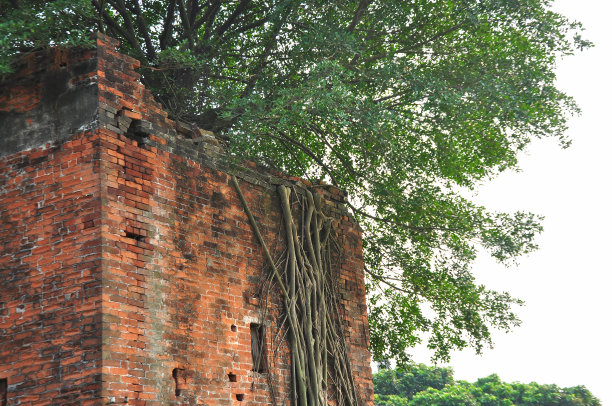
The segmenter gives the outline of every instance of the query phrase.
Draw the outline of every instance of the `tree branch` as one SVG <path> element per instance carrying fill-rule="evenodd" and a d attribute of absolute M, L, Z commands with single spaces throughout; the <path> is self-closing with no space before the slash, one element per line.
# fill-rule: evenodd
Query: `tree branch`
<path fill-rule="evenodd" d="M 234 22 L 238 16 L 246 11 L 251 0 L 241 0 L 232 14 L 228 17 L 226 21 L 222 24 L 215 30 L 215 35 L 219 36 L 223 35 L 227 30 Z"/>
<path fill-rule="evenodd" d="M 302 143 L 289 136 L 285 133 L 274 126 L 271 126 L 275 131 L 281 135 L 282 139 L 284 139 L 298 147 L 305 153 L 311 157 L 314 160 L 327 172 L 335 186 L 338 186 L 338 183 L 334 175 L 334 171 L 325 164 L 312 150 Z M 269 134 L 273 138 L 278 139 L 281 137 L 277 137 L 271 134 Z"/>
<path fill-rule="evenodd" d="M 147 51 L 147 56 L 150 62 L 155 59 L 156 53 L 155 49 L 152 43 L 151 37 L 149 33 L 149 29 L 146 24 L 139 4 L 139 0 L 130 0 L 130 4 L 132 5 L 131 10 L 136 16 L 136 21 L 141 32 L 141 34 L 144 38 Z"/>
<path fill-rule="evenodd" d="M 356 10 L 352 20 L 348 27 L 348 31 L 352 33 L 354 30 L 357 24 L 360 22 L 364 15 L 369 5 L 372 1 L 373 0 L 361 0 Z"/>
<path fill-rule="evenodd" d="M 160 36 L 160 49 L 164 50 L 168 48 L 168 43 L 171 36 L 172 27 L 173 27 L 172 23 L 174 19 L 175 8 L 177 0 L 170 0 L 168 3 L 168 7 L 166 15 L 164 21 L 162 33 Z"/>
<path fill-rule="evenodd" d="M 365 178 L 365 174 L 360 173 L 356 171 L 350 163 L 346 161 L 346 160 L 331 144 L 327 139 L 324 131 L 315 127 L 311 124 L 308 124 L 309 128 L 314 132 L 318 134 L 320 139 L 324 142 L 327 147 L 329 147 L 333 154 L 340 160 L 342 164 L 353 176 L 358 177 Z"/>
<path fill-rule="evenodd" d="M 192 31 L 191 25 L 189 21 L 189 17 L 186 10 L 184 0 L 177 0 L 179 7 L 179 13 L 181 20 L 184 32 L 189 44 L 189 49 L 194 51 L 194 46 L 195 44 Z"/>
<path fill-rule="evenodd" d="M 220 43 L 222 43 L 226 41 L 231 37 L 237 34 L 239 34 L 260 26 L 266 23 L 269 19 L 269 14 L 262 18 L 250 24 L 245 25 L 228 33 L 222 38 L 220 39 Z"/>
<path fill-rule="evenodd" d="M 268 34 L 266 44 L 257 64 L 249 76 L 250 76 L 249 82 L 241 94 L 241 98 L 247 96 L 256 84 L 260 74 L 263 70 L 266 64 L 266 60 L 271 52 L 273 47 L 276 43 L 277 37 L 288 15 L 291 11 L 293 2 L 287 0 L 281 7 L 279 11 L 279 16 L 272 29 Z"/>
<path fill-rule="evenodd" d="M 119 25 L 117 21 L 111 16 L 106 13 L 101 3 L 96 0 L 92 0 L 92 3 L 109 27 L 117 33 L 126 39 L 134 51 L 139 53 L 142 59 L 146 59 L 146 55 L 142 51 L 133 31 L 133 26 L 131 32 Z"/>
<path fill-rule="evenodd" d="M 389 286 L 395 290 L 408 294 L 412 295 L 414 293 L 399 287 L 391 283 L 385 278 L 375 274 L 369 270 L 367 266 L 364 266 L 364 269 L 368 275 L 379 281 L 384 283 Z"/>
<path fill-rule="evenodd" d="M 190 0 L 190 2 L 188 8 L 189 23 L 191 28 L 195 31 L 194 25 L 198 14 L 201 10 L 203 8 L 201 8 L 198 0 Z"/>
<path fill-rule="evenodd" d="M 113 4 L 114 7 L 121 16 L 122 18 L 127 32 L 129 32 L 133 40 L 134 45 L 140 49 L 139 43 L 136 38 L 136 33 L 133 26 L 130 14 L 126 7 L 124 0 L 109 0 L 109 2 Z"/>
<path fill-rule="evenodd" d="M 220 9 L 221 1 L 215 0 L 209 5 L 204 14 L 200 19 L 196 21 L 195 26 L 199 28 L 204 24 L 206 24 L 205 28 L 205 32 L 202 38 L 202 42 L 207 42 L 212 34 L 212 26 L 217 15 Z"/>
<path fill-rule="evenodd" d="M 417 231 L 421 232 L 428 231 L 461 231 L 458 229 L 438 227 L 417 227 L 406 224 L 392 219 L 380 217 L 370 214 L 361 209 L 358 208 L 353 205 L 347 199 L 346 203 L 354 212 L 358 213 L 363 216 L 367 217 L 373 220 L 379 221 L 388 224 L 392 224 L 413 231 Z"/>

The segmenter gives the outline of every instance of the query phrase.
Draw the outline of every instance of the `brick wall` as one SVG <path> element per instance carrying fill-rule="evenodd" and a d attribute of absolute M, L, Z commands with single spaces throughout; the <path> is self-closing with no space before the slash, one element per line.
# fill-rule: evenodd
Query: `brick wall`
<path fill-rule="evenodd" d="M 82 106 L 95 104 L 96 98 L 92 96 L 92 52 L 74 52 L 70 53 L 48 52 L 30 57 L 23 62 L 22 71 L 3 87 L 0 93 L 0 268 L 0 378 L 6 379 L 8 405 L 53 405 L 91 404 L 90 400 L 99 396 L 101 387 L 101 333 L 102 325 L 101 266 L 101 203 L 99 163 L 99 142 L 92 131 L 67 133 L 67 126 L 82 127 L 75 119 L 58 121 L 67 111 L 54 105 L 53 96 L 68 103 L 69 94 L 82 99 Z"/>
<path fill-rule="evenodd" d="M 0 313 L 0 378 L 7 377 L 10 404 L 71 404 L 40 392 L 74 398 L 73 404 L 98 404 L 173 405 L 290 404 L 288 350 L 283 329 L 279 329 L 281 303 L 277 290 L 271 285 L 263 252 L 252 231 L 245 212 L 231 183 L 219 144 L 212 134 L 170 120 L 138 80 L 137 61 L 115 52 L 116 41 L 99 34 L 96 50 L 51 58 L 38 58 L 69 72 L 62 77 L 70 78 L 60 94 L 75 93 L 80 81 L 96 81 L 96 92 L 81 92 L 79 97 L 96 99 L 95 114 L 86 108 L 84 122 L 64 126 L 60 110 L 57 119 L 47 119 L 54 130 L 52 138 L 28 127 L 28 120 L 42 120 L 51 107 L 31 105 L 37 98 L 23 95 L 47 93 L 44 81 L 30 80 L 0 93 L 0 139 L 8 146 L 13 138 L 21 140 L 0 159 L 1 269 L 3 281 L 7 280 L 9 289 L 2 290 Z M 360 231 L 342 205 L 344 194 L 333 188 L 318 187 L 326 203 L 326 211 L 337 218 L 335 232 L 345 252 L 338 257 L 338 277 L 354 375 L 365 404 L 372 404 L 370 358 L 367 349 L 367 327 Z M 269 247 L 277 256 L 282 250 L 280 211 L 275 185 L 299 181 L 247 164 L 238 180 Z M 264 325 L 268 358 L 264 373 L 254 372 L 251 352 L 252 326 Z M 38 375 L 48 361 L 57 363 L 47 384 Z M 28 131 L 42 147 L 28 149 Z M 74 72 L 71 66 L 84 63 L 90 68 Z M 28 365 L 40 365 L 40 370 L 28 371 Z M 71 128 L 86 130 L 67 135 Z M 36 77 L 31 68 L 24 77 Z M 9 101 L 22 100 L 20 108 Z"/>

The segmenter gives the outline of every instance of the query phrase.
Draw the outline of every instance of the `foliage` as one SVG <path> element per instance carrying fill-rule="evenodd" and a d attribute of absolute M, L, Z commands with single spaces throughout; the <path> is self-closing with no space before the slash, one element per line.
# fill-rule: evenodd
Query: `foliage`
<path fill-rule="evenodd" d="M 409 363 L 402 369 L 383 369 L 373 375 L 373 379 L 375 391 L 381 402 L 388 401 L 394 404 L 392 400 L 395 396 L 400 396 L 405 399 L 410 400 L 416 394 L 429 388 L 441 389 L 448 385 L 454 384 L 451 368 L 430 367 L 423 364 L 417 364 Z"/>
<path fill-rule="evenodd" d="M 427 367 L 423 365 L 408 364 L 408 368 L 404 370 L 383 370 L 374 375 L 375 405 L 380 406 L 484 406 L 601 406 L 600 401 L 596 398 L 583 386 L 561 388 L 555 385 L 544 385 L 533 382 L 526 384 L 516 382 L 512 383 L 502 382 L 500 378 L 494 374 L 471 383 L 463 381 L 453 382 L 451 370 L 446 368 Z M 429 377 L 445 375 L 445 384 L 440 387 L 441 381 L 428 381 Z M 415 375 L 426 379 L 416 383 L 410 379 L 406 380 L 402 377 Z M 397 381 L 404 381 L 403 385 L 398 385 Z M 429 387 L 426 382 L 433 382 Z"/>
<path fill-rule="evenodd" d="M 563 136 L 567 116 L 578 111 L 572 99 L 555 87 L 553 69 L 558 58 L 590 45 L 579 37 L 580 26 L 549 10 L 550 0 L 353 0 L 349 1 L 287 0 L 118 0 L 38 1 L 0 0 L 0 73 L 10 70 L 9 59 L 18 52 L 46 45 L 63 45 L 88 42 L 83 27 L 94 27 L 120 39 L 122 50 L 141 60 L 143 80 L 172 116 L 229 136 L 229 149 L 236 157 L 253 159 L 299 176 L 324 179 L 348 191 L 349 204 L 364 229 L 364 248 L 370 303 L 371 348 L 375 359 L 393 358 L 406 363 L 410 347 L 429 331 L 429 344 L 438 359 L 447 359 L 451 350 L 472 346 L 478 351 L 490 344 L 490 327 L 508 330 L 520 323 L 512 308 L 519 303 L 507 293 L 488 290 L 475 281 L 469 267 L 481 247 L 500 261 L 510 262 L 536 248 L 534 237 L 541 231 L 540 218 L 528 213 L 493 213 L 468 199 L 477 186 L 502 171 L 517 168 L 517 155 L 536 137 L 555 137 L 564 147 L 569 143 Z"/>

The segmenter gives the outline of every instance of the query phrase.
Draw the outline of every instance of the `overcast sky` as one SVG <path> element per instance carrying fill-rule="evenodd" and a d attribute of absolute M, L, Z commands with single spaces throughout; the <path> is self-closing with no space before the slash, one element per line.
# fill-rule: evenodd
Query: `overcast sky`
<path fill-rule="evenodd" d="M 518 267 L 508 269 L 486 258 L 479 259 L 474 270 L 477 278 L 491 288 L 505 290 L 526 301 L 526 305 L 518 310 L 524 324 L 509 334 L 494 334 L 495 348 L 478 357 L 470 350 L 454 354 L 450 365 L 455 369 L 455 378 L 472 381 L 496 372 L 505 381 L 553 383 L 563 387 L 583 384 L 606 405 L 612 405 L 612 314 L 612 238 L 611 176 L 612 172 L 612 84 L 612 2 L 604 0 L 557 0 L 552 8 L 585 24 L 585 37 L 597 44 L 594 48 L 560 61 L 557 72 L 559 88 L 575 97 L 584 113 L 570 121 L 568 134 L 574 143 L 564 151 L 554 141 L 537 141 L 521 159 L 522 173 L 506 173 L 481 189 L 477 200 L 488 208 L 509 211 L 526 210 L 545 215 L 544 232 L 539 239 L 540 250 L 523 259 Z M 414 357 L 417 362 L 429 363 L 429 354 L 420 350 Z"/>

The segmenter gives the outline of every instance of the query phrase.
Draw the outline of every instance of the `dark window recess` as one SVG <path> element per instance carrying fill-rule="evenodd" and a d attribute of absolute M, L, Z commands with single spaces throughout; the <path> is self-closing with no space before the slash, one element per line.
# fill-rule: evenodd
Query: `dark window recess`
<path fill-rule="evenodd" d="M 8 385 L 7 378 L 3 378 L 1 379 L 0 380 L 0 406 L 7 406 L 8 402 Z"/>
<path fill-rule="evenodd" d="M 184 378 L 183 374 L 184 370 L 178 368 L 174 368 L 172 372 L 172 377 L 174 378 L 175 382 L 175 396 L 180 396 L 183 384 Z"/>
<path fill-rule="evenodd" d="M 250 327 L 251 335 L 251 347 L 253 366 L 253 371 L 263 373 L 267 371 L 267 365 L 266 361 L 267 357 L 266 350 L 265 329 L 265 325 L 256 323 L 251 323 Z"/>
<path fill-rule="evenodd" d="M 236 374 L 232 373 L 229 373 L 228 376 L 230 382 L 237 382 L 237 378 Z"/>
<path fill-rule="evenodd" d="M 244 399 L 244 394 L 236 394 L 236 397 L 237 401 L 243 401 Z"/>
<path fill-rule="evenodd" d="M 237 326 L 235 325 L 231 325 L 231 331 L 236 332 L 237 330 Z"/>
<path fill-rule="evenodd" d="M 146 237 L 135 233 L 129 232 L 126 231 L 126 238 L 135 239 L 133 240 L 140 241 L 144 241 L 145 238 Z"/>
<path fill-rule="evenodd" d="M 149 137 L 149 134 L 142 129 L 142 120 L 132 120 L 128 129 L 127 128 L 126 137 L 137 142 L 138 147 L 142 147 L 145 143 L 144 140 Z"/>

